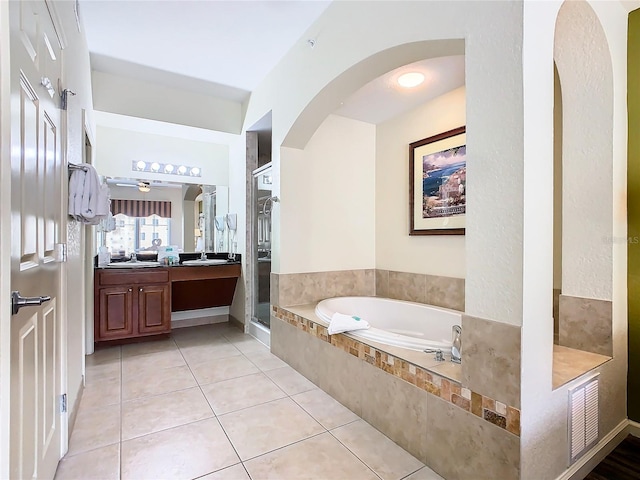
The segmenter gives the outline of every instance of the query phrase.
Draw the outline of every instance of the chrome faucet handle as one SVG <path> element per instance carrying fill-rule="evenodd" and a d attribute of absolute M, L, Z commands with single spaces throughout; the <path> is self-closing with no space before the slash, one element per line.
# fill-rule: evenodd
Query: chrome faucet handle
<path fill-rule="evenodd" d="M 207 256 L 205 251 L 203 251 L 205 250 L 201 251 L 201 255 L 200 259 L 203 260 L 207 260 Z"/>
<path fill-rule="evenodd" d="M 441 349 L 432 349 L 428 348 L 424 350 L 423 349 L 424 353 L 435 353 L 435 355 L 434 359 L 437 361 L 444 361 L 444 355 Z"/>

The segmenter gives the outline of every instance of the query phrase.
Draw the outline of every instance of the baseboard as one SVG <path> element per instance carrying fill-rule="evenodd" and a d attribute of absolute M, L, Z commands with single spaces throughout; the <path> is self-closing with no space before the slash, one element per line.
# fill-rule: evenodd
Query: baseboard
<path fill-rule="evenodd" d="M 171 325 L 172 329 L 186 327 L 218 323 L 224 323 L 229 321 L 229 307 L 216 307 L 210 308 L 176 312 L 172 312 L 171 317 Z"/>
<path fill-rule="evenodd" d="M 614 449 L 622 442 L 627 435 L 627 429 L 629 425 L 629 421 L 625 419 L 618 424 L 614 429 L 605 436 L 588 452 L 569 468 L 559 476 L 556 480 L 581 480 L 594 468 Z"/>
<path fill-rule="evenodd" d="M 229 315 L 229 323 L 243 332 L 244 332 L 244 323 L 242 322 L 232 315 Z"/>
<path fill-rule="evenodd" d="M 629 419 L 627 429 L 627 433 L 632 435 L 636 437 L 640 437 L 640 423 L 630 420 Z"/>
<path fill-rule="evenodd" d="M 72 408 L 68 414 L 68 438 L 70 439 L 73 432 L 83 393 L 84 389 L 84 381 L 80 382 L 80 383 L 74 404 Z"/>

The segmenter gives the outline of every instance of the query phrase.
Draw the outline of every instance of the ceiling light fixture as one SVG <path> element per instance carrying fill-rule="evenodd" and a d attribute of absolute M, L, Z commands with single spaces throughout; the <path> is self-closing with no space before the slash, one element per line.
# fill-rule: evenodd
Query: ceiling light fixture
<path fill-rule="evenodd" d="M 141 160 L 137 161 L 133 160 L 132 163 L 132 170 L 136 172 L 147 172 L 155 174 L 164 174 L 185 176 L 186 175 L 194 177 L 201 177 L 201 168 L 192 166 L 181 165 L 176 168 L 175 163 L 146 162 Z"/>
<path fill-rule="evenodd" d="M 397 81 L 399 85 L 405 88 L 413 88 L 423 83 L 425 79 L 424 74 L 417 72 L 408 72 L 398 77 Z"/>

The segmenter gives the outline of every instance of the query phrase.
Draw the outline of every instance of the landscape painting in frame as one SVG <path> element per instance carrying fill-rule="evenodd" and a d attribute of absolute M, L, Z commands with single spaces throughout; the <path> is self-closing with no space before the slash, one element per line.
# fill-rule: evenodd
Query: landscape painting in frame
<path fill-rule="evenodd" d="M 463 126 L 410 144 L 410 235 L 463 235 L 465 231 L 466 199 L 466 130 Z"/>

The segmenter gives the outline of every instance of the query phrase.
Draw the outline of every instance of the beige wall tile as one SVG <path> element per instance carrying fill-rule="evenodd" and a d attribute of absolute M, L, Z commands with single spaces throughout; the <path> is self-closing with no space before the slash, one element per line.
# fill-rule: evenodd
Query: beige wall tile
<path fill-rule="evenodd" d="M 613 356 L 612 325 L 612 301 L 570 296 L 560 294 L 559 305 L 559 345 L 609 356 Z"/>
<path fill-rule="evenodd" d="M 494 426 L 480 418 L 432 395 L 428 395 L 429 427 L 427 431 L 427 464 L 440 475 L 447 479 L 453 480 L 474 478 L 481 479 L 515 480 L 519 478 L 520 448 L 519 438 L 498 427 Z"/>
<path fill-rule="evenodd" d="M 362 361 L 363 384 L 362 395 L 362 418 L 379 430 L 421 461 L 425 463 L 427 454 L 426 450 L 427 410 L 427 392 L 419 388 Z"/>
<path fill-rule="evenodd" d="M 389 298 L 422 303 L 426 303 L 426 275 L 391 271 L 389 273 Z"/>
<path fill-rule="evenodd" d="M 319 345 L 321 341 L 275 317 L 271 316 L 271 352 L 314 383 L 318 383 L 319 369 L 324 368 L 319 359 Z"/>
<path fill-rule="evenodd" d="M 340 296 L 373 296 L 375 292 L 375 270 L 371 269 L 353 270 L 322 272 L 316 272 L 292 274 L 280 274 L 278 280 L 279 300 L 278 304 L 282 306 L 295 305 L 301 305 L 317 302 L 322 299 Z"/>
<path fill-rule="evenodd" d="M 505 404 L 520 408 L 520 389 L 521 327 L 463 315 L 462 326 L 462 384 L 473 391 L 492 398 Z"/>
<path fill-rule="evenodd" d="M 439 306 L 456 310 L 464 311 L 465 303 L 465 280 L 460 278 L 426 275 L 426 303 L 432 305 Z"/>
<path fill-rule="evenodd" d="M 376 288 L 375 291 L 375 295 L 379 297 L 389 297 L 389 271 L 385 270 L 377 269 L 375 272 L 375 284 Z"/>

